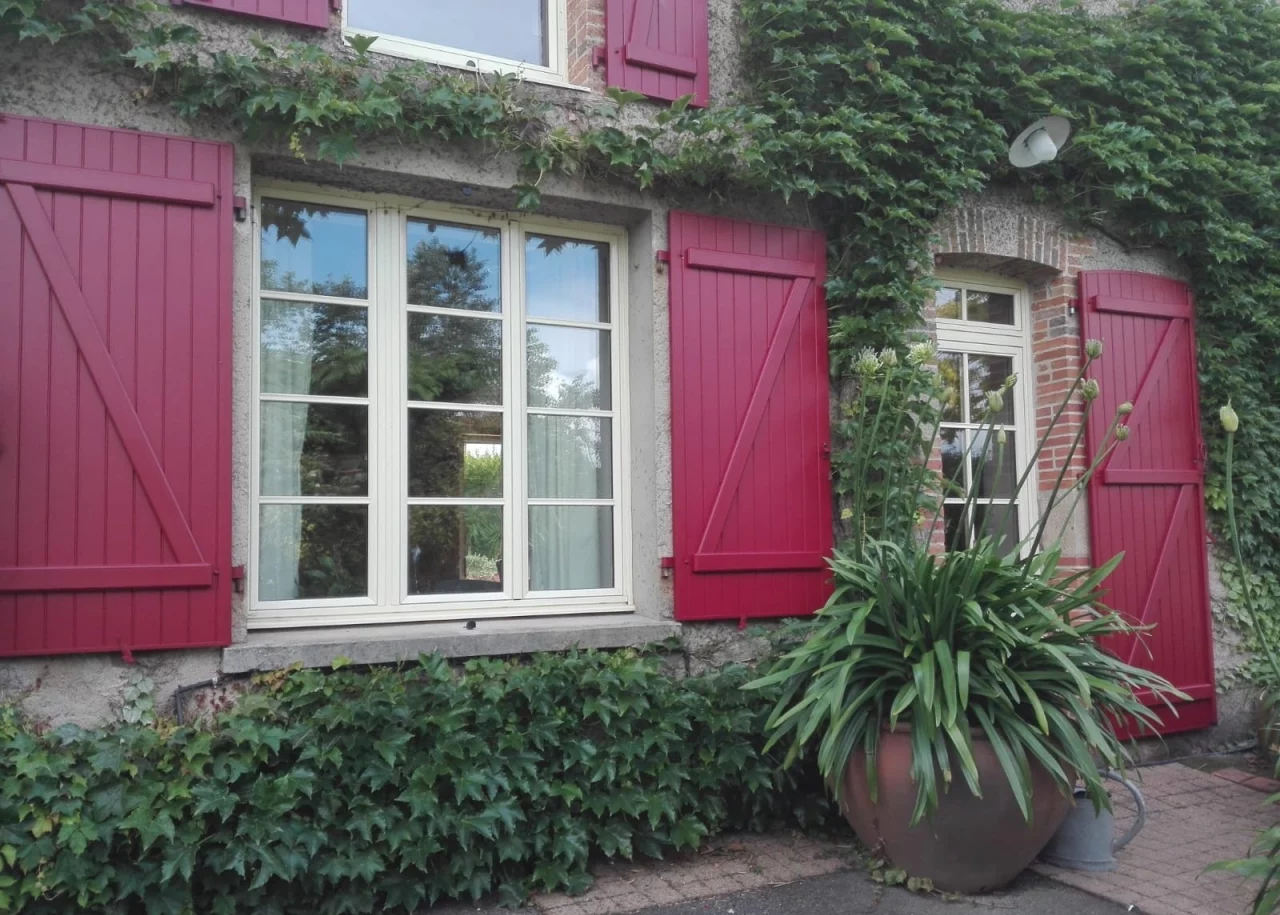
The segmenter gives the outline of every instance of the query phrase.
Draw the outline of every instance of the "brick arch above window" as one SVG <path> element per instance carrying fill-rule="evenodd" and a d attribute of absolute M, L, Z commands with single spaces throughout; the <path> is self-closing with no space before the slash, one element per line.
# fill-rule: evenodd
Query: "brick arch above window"
<path fill-rule="evenodd" d="M 1069 270 L 1070 238 L 1061 223 L 1029 207 L 1012 205 L 979 205 L 956 208 L 935 224 L 937 239 L 933 247 L 935 264 L 940 267 L 981 271 L 1021 280 L 1031 284 L 1043 283 Z"/>

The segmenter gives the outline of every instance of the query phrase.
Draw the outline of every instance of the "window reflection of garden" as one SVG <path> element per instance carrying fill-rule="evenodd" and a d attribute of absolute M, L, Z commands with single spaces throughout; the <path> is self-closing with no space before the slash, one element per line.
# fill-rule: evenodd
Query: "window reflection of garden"
<path fill-rule="evenodd" d="M 328 302 L 270 298 L 271 291 L 311 296 L 362 299 L 367 295 L 366 213 L 264 199 L 260 211 L 262 225 L 260 363 L 261 390 L 264 394 L 363 398 L 368 396 L 368 316 L 366 307 Z M 364 404 L 262 400 L 261 406 L 259 488 L 264 497 L 367 497 L 369 410 Z M 362 596 L 368 593 L 368 508 L 362 504 L 262 504 L 259 519 L 259 599 L 276 600 Z"/>
<path fill-rule="evenodd" d="M 409 219 L 406 303 L 446 309 L 451 313 L 404 311 L 407 354 L 406 396 L 411 403 L 406 418 L 405 467 L 391 461 L 386 472 L 406 474 L 409 497 L 459 500 L 461 504 L 408 506 L 408 590 L 414 594 L 502 591 L 504 505 L 469 504 L 468 500 L 503 499 L 503 414 L 465 406 L 505 406 L 500 233 L 492 229 Z M 365 212 L 269 200 L 262 202 L 261 367 L 260 489 L 264 498 L 368 496 L 370 412 L 367 404 L 269 399 L 272 397 L 369 398 L 369 308 L 332 299 L 365 300 L 368 294 Z M 364 504 L 264 504 L 261 509 L 259 595 L 263 601 L 367 595 L 369 514 Z M 609 330 L 529 324 L 524 372 L 531 406 L 594 411 L 612 409 Z M 612 498 L 612 425 L 606 416 L 528 416 L 530 494 L 535 498 Z M 558 296 L 580 320 L 607 320 L 607 246 L 532 235 L 525 257 L 540 259 L 527 274 L 550 318 Z M 530 516 L 533 559 L 568 561 L 585 547 L 608 552 L 587 578 L 612 580 L 611 507 L 536 509 Z M 540 579 L 553 584 L 568 579 L 549 566 Z M 309 297 L 307 302 L 270 296 L 273 291 Z"/>

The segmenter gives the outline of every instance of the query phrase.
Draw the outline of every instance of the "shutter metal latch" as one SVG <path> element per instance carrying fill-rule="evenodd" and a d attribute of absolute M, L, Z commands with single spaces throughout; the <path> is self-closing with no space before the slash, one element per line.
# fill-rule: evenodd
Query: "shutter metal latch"
<path fill-rule="evenodd" d="M 596 46 L 592 49 L 592 67 L 598 69 L 606 64 L 607 49 L 604 45 Z"/>
<path fill-rule="evenodd" d="M 665 556 L 660 558 L 661 577 L 668 580 L 672 575 L 675 564 L 673 556 Z"/>

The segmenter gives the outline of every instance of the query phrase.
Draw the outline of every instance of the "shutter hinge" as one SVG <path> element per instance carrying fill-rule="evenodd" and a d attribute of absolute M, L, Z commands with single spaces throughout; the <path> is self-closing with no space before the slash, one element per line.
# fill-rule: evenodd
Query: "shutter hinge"
<path fill-rule="evenodd" d="M 606 61 L 607 51 L 606 46 L 601 45 L 593 47 L 591 59 L 593 68 L 599 68 L 605 65 Z"/>
<path fill-rule="evenodd" d="M 669 250 L 658 250 L 656 253 L 656 260 L 661 263 L 668 264 L 670 263 L 670 254 Z"/>
<path fill-rule="evenodd" d="M 235 593 L 244 594 L 244 583 L 246 575 L 246 569 L 244 565 L 236 565 L 231 568 L 231 579 Z"/>
<path fill-rule="evenodd" d="M 233 198 L 233 209 L 234 217 L 237 222 L 243 222 L 247 220 L 247 199 L 243 196 L 237 196 Z"/>
<path fill-rule="evenodd" d="M 675 565 L 674 556 L 665 556 L 660 558 L 660 566 L 662 578 L 666 579 L 671 577 Z"/>

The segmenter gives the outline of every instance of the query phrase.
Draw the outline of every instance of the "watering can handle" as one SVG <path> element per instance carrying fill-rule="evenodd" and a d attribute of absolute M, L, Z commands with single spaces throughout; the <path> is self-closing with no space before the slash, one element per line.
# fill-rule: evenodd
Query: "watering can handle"
<path fill-rule="evenodd" d="M 1128 831 L 1113 844 L 1113 853 L 1125 847 L 1141 830 L 1145 826 L 1146 814 L 1145 801 L 1137 786 L 1114 770 L 1110 770 L 1105 773 L 1105 777 L 1121 783 L 1132 795 L 1135 801 L 1137 814 L 1135 819 Z"/>

